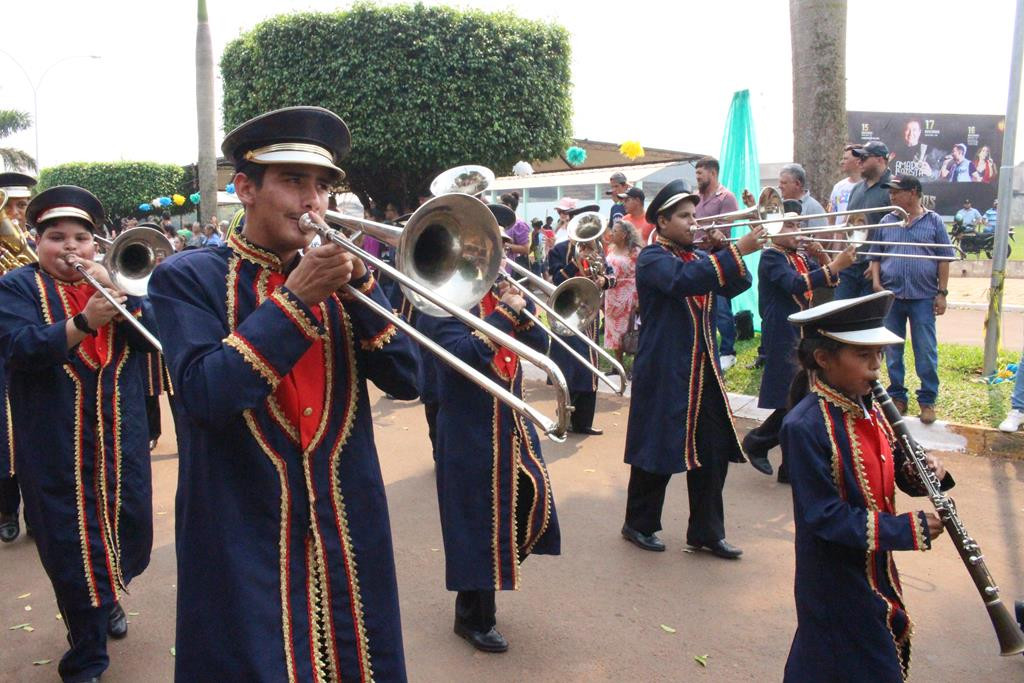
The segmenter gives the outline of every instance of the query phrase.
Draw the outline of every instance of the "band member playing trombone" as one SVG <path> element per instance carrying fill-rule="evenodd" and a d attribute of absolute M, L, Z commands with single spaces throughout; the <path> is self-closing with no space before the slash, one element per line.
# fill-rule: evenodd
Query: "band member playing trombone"
<path fill-rule="evenodd" d="M 11 438 L 1 438 L 0 443 L 0 542 L 9 543 L 17 539 L 20 534 L 19 512 L 21 499 L 14 467 Z M 0 190 L 6 198 L 3 208 L 9 227 L 24 234 L 27 242 L 32 245 L 31 236 L 25 233 L 25 214 L 36 178 L 20 173 L 1 173 L 0 178 Z M 8 401 L 6 387 L 6 374 L 0 362 L 0 435 L 10 435 Z M 18 267 L 18 262 L 11 252 L 0 242 L 0 251 L 4 256 L 0 261 L 0 273 Z"/>
<path fill-rule="evenodd" d="M 234 186 L 246 213 L 244 232 L 232 234 L 226 246 L 179 253 L 158 266 L 150 282 L 150 292 L 180 408 L 176 415 L 180 454 L 176 528 L 178 583 L 176 681 L 250 680 L 402 681 L 406 678 L 388 510 L 373 435 L 366 380 L 401 399 L 415 399 L 416 352 L 407 336 L 370 309 L 337 292 L 348 283 L 390 311 L 390 305 L 362 261 L 332 242 L 301 252 L 314 235 L 299 227 L 303 213 L 322 221 L 330 187 L 344 176 L 337 164 L 351 146 L 348 128 L 335 113 L 314 106 L 280 109 L 249 120 L 228 134 L 221 148 L 235 166 Z"/>
<path fill-rule="evenodd" d="M 775 411 L 761 424 L 749 432 L 742 441 L 743 450 L 754 468 L 768 476 L 774 472 L 766 454 L 778 444 L 779 432 L 788 407 L 789 388 L 797 371 L 795 352 L 797 340 L 796 329 L 788 321 L 789 315 L 808 308 L 813 302 L 815 289 L 837 286 L 839 272 L 854 263 L 855 247 L 851 245 L 829 262 L 822 252 L 820 243 L 812 241 L 806 253 L 798 251 L 798 236 L 799 224 L 791 220 L 784 220 L 781 231 L 772 238 L 770 246 L 762 252 L 758 268 L 758 297 L 762 322 L 762 349 L 766 359 L 758 396 L 758 407 Z M 802 205 L 799 200 L 787 199 L 784 203 L 784 219 L 801 215 Z M 778 469 L 778 482 L 788 482 L 784 462 Z M 816 257 L 814 263 L 808 256 Z"/>
<path fill-rule="evenodd" d="M 456 592 L 454 632 L 484 652 L 504 652 L 509 643 L 496 628 L 495 590 L 518 590 L 521 562 L 530 554 L 560 554 L 560 534 L 548 475 L 534 425 L 444 363 L 437 365 L 439 410 L 437 417 L 436 479 L 446 562 L 446 587 Z M 519 356 L 454 318 L 421 316 L 417 326 L 450 352 L 521 397 L 523 375 Z M 501 281 L 496 292 L 489 292 L 472 312 L 491 325 L 542 352 L 548 348 L 548 334 L 523 313 L 536 309 L 516 291 Z"/>
<path fill-rule="evenodd" d="M 8 372 L 15 459 L 28 522 L 32 527 L 41 561 L 52 583 L 70 646 L 57 668 L 64 681 L 97 680 L 107 667 L 106 637 L 125 637 L 128 625 L 118 595 L 148 565 L 152 541 L 152 494 L 142 375 L 143 354 L 152 348 L 133 326 L 118 318 L 119 310 L 87 282 L 73 264 L 79 263 L 135 316 L 141 315 L 141 300 L 117 292 L 106 270 L 94 260 L 94 230 L 103 223 L 104 211 L 96 197 L 82 188 L 58 185 L 37 195 L 27 207 L 26 222 L 37 230 L 39 263 L 18 268 L 0 279 L 0 352 Z"/>
<path fill-rule="evenodd" d="M 547 270 L 553 284 L 557 286 L 570 278 L 582 275 L 591 279 L 602 291 L 614 285 L 613 269 L 604 262 L 599 236 L 583 243 L 572 240 L 556 243 L 547 255 Z M 593 427 L 593 421 L 595 412 L 598 380 L 593 371 L 571 356 L 561 344 L 552 343 L 548 353 L 564 374 L 571 394 L 571 402 L 574 407 L 570 431 L 586 435 L 602 435 L 604 430 Z M 574 350 L 589 361 L 591 365 L 597 366 L 597 352 L 577 336 L 563 337 Z M 596 318 L 583 333 L 595 340 L 597 332 L 597 323 Z M 591 207 L 587 206 L 573 212 L 589 211 Z"/>
<path fill-rule="evenodd" d="M 693 249 L 694 212 L 700 197 L 682 180 L 674 180 L 661 189 L 647 209 L 647 220 L 656 226 L 656 243 L 643 248 L 637 262 L 637 283 L 641 326 L 634 370 L 624 461 L 631 466 L 623 537 L 646 550 L 663 551 L 666 545 L 657 537 L 667 484 L 674 473 L 687 471 L 690 517 L 685 541 L 692 547 L 706 548 L 721 558 L 738 558 L 743 551 L 725 541 L 722 493 L 729 463 L 744 461 L 732 420 L 722 376 L 716 362 L 714 339 L 714 295 L 734 296 L 751 287 L 751 278 L 741 257 L 760 248 L 761 224 L 729 246 L 721 246 L 722 234 L 716 230 L 711 231 L 712 254 Z"/>

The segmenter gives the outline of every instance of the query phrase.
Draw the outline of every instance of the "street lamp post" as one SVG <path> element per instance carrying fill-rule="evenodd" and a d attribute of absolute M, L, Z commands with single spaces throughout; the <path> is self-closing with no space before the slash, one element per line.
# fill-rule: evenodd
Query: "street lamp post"
<path fill-rule="evenodd" d="M 37 169 L 41 170 L 42 166 L 39 155 L 39 130 L 38 107 L 38 91 L 46 75 L 55 67 L 69 60 L 82 58 L 87 59 L 100 59 L 99 55 L 73 55 L 64 57 L 52 63 L 46 67 L 38 79 L 34 83 L 24 67 L 15 57 L 5 50 L 0 49 L 0 53 L 5 55 L 21 70 L 32 90 L 33 94 L 33 125 L 35 137 L 35 152 L 34 157 Z"/>

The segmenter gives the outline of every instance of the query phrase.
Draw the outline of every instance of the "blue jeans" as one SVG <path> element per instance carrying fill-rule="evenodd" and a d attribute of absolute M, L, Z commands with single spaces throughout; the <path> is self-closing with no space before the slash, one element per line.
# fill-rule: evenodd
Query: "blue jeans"
<path fill-rule="evenodd" d="M 1024 411 L 1024 366 L 1024 357 L 1023 355 L 1021 361 L 1018 365 L 1016 376 L 1015 384 L 1011 399 L 1011 408 Z"/>
<path fill-rule="evenodd" d="M 886 328 L 905 339 L 907 324 L 909 320 L 911 341 L 915 357 L 915 370 L 921 382 L 921 387 L 917 392 L 918 403 L 922 405 L 935 405 L 939 384 L 937 369 L 938 363 L 935 318 L 932 299 L 896 299 L 884 322 Z M 905 344 L 885 346 L 885 353 L 890 383 L 889 394 L 894 399 L 906 401 L 908 393 L 905 384 L 904 350 Z"/>
<path fill-rule="evenodd" d="M 716 327 L 720 336 L 719 356 L 731 355 L 735 355 L 735 348 L 736 332 L 735 321 L 731 307 L 731 300 L 724 296 L 716 295 L 716 308 L 715 319 Z"/>
<path fill-rule="evenodd" d="M 865 276 L 865 272 L 868 266 L 867 262 L 859 262 L 841 271 L 838 285 L 835 289 L 833 299 L 835 300 L 848 299 L 862 296 L 873 293 L 871 278 Z"/>

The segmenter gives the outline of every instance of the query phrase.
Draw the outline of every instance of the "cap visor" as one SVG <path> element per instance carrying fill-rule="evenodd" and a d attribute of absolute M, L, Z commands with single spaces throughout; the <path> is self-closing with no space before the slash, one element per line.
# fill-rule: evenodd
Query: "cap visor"
<path fill-rule="evenodd" d="M 4 190 L 9 198 L 29 198 L 32 196 L 30 188 L 25 187 L 9 187 L 5 188 L 0 188 Z"/>
<path fill-rule="evenodd" d="M 869 329 L 840 332 L 833 332 L 821 330 L 820 334 L 840 342 L 857 346 L 881 346 L 904 343 L 904 339 L 893 333 L 883 326 Z"/>
<path fill-rule="evenodd" d="M 277 151 L 266 152 L 253 156 L 250 161 L 260 164 L 268 165 L 273 164 L 297 164 L 318 166 L 332 170 L 339 180 L 345 177 L 344 171 L 333 164 L 323 156 L 314 153 L 297 150 L 275 150 Z"/>

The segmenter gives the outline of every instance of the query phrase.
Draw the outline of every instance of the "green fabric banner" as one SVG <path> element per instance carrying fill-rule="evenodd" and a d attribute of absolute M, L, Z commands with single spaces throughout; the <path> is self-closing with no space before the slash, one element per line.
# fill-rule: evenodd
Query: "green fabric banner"
<path fill-rule="evenodd" d="M 747 188 L 756 198 L 760 191 L 759 164 L 753 118 L 749 98 L 749 89 L 735 92 L 728 114 L 719 159 L 721 171 L 719 182 L 734 193 L 742 208 L 742 192 Z M 733 314 L 746 309 L 752 313 L 755 330 L 760 331 L 760 319 L 757 297 L 757 276 L 760 253 L 756 252 L 744 258 L 753 279 L 752 287 L 732 300 Z M 749 231 L 749 227 L 737 227 L 732 230 L 732 237 L 739 237 Z"/>

